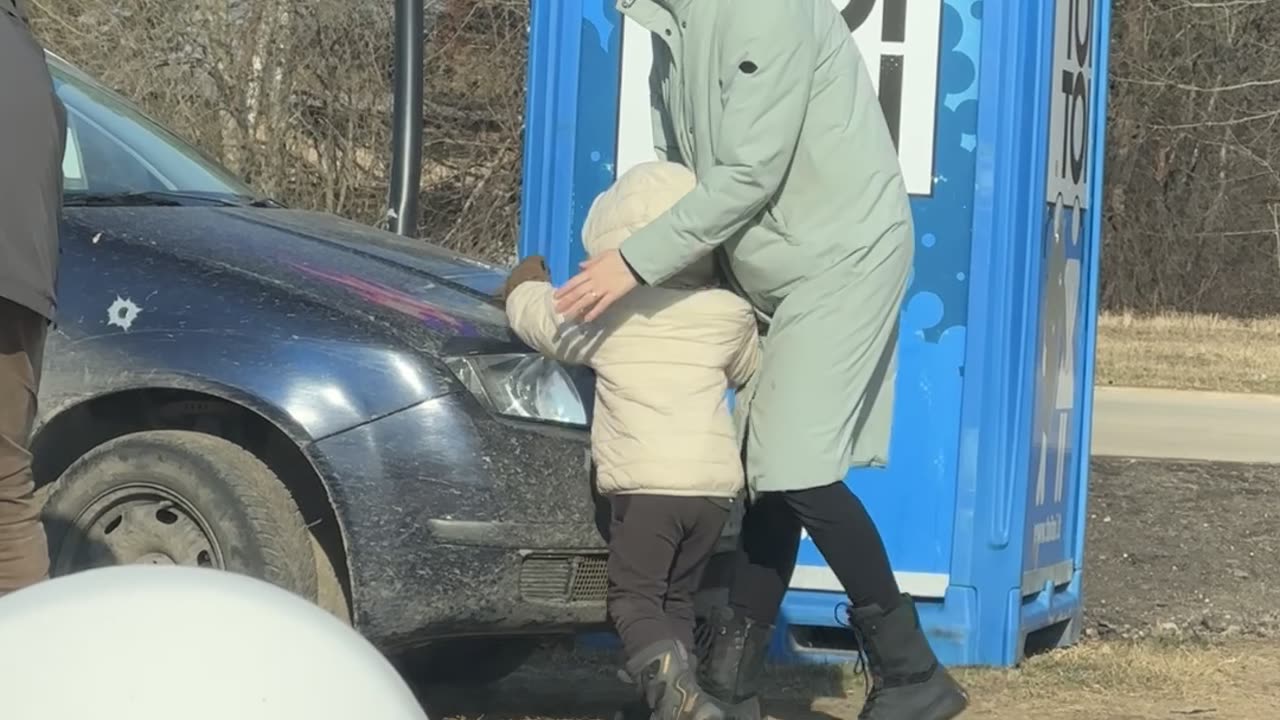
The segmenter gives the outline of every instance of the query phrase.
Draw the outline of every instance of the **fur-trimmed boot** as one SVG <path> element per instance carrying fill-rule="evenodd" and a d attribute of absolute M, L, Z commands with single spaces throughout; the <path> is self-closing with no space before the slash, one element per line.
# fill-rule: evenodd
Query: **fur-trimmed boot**
<path fill-rule="evenodd" d="M 897 605 L 887 611 L 876 605 L 849 609 L 849 619 L 867 659 L 867 670 L 872 682 L 864 708 L 858 717 L 862 720 L 950 720 L 961 714 L 968 706 L 967 693 L 937 660 L 921 628 L 914 602 L 904 594 Z"/>
<path fill-rule="evenodd" d="M 699 684 L 723 705 L 727 720 L 760 720 L 762 714 L 758 696 L 765 658 L 773 633 L 773 626 L 762 625 L 738 614 L 730 607 L 723 607 L 713 610 L 703 630 L 698 667 Z"/>

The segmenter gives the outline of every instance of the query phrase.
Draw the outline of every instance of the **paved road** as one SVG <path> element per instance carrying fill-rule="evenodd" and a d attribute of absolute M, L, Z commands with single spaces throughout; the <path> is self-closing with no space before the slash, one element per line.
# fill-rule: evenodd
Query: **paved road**
<path fill-rule="evenodd" d="M 1092 449 L 1094 455 L 1264 463 L 1280 463 L 1280 396 L 1275 396 L 1100 387 L 1095 392 Z"/>

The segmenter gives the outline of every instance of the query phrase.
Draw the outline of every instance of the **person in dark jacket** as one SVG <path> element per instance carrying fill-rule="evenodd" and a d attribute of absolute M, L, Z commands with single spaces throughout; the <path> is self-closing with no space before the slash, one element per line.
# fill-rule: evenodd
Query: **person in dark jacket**
<path fill-rule="evenodd" d="M 62 184 L 61 164 L 65 141 L 66 123 L 65 110 L 55 94 L 42 48 L 31 34 L 21 0 L 0 0 L 0 131 L 0 596 L 47 578 L 49 567 L 47 544 L 33 492 L 29 442 L 35 415 L 45 335 L 54 313 Z"/>

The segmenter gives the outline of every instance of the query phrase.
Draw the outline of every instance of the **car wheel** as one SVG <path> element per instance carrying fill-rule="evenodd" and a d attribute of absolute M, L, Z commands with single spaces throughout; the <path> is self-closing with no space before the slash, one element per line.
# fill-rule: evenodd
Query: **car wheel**
<path fill-rule="evenodd" d="M 312 532 L 311 543 L 316 562 L 317 586 L 317 604 L 348 625 L 352 624 L 350 605 L 332 559 Z"/>
<path fill-rule="evenodd" d="M 220 569 L 256 577 L 317 601 L 317 560 L 308 530 L 288 490 L 265 464 L 243 448 L 220 438 L 188 431 L 150 431 L 123 436 L 97 447 L 76 461 L 57 481 L 43 511 L 50 544 L 51 571 L 55 576 L 97 567 L 126 564 L 185 565 Z"/>
<path fill-rule="evenodd" d="M 393 663 L 404 677 L 415 686 L 424 687 L 443 685 L 458 687 L 478 687 L 495 683 L 520 669 L 541 644 L 539 640 L 527 638 L 454 638 L 434 642 L 427 646 L 400 653 L 393 658 Z"/>

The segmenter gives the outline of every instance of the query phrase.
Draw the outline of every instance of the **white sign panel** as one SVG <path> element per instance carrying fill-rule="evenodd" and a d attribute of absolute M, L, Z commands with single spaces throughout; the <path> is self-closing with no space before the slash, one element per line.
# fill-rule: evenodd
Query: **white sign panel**
<path fill-rule="evenodd" d="M 909 193 L 916 195 L 930 195 L 933 184 L 938 69 L 942 0 L 832 0 L 853 28 L 853 37 L 864 57 L 898 148 L 899 159 Z M 650 36 L 643 27 L 628 18 L 623 26 L 617 169 L 618 174 L 654 157 L 648 79 L 652 58 Z"/>
<path fill-rule="evenodd" d="M 1061 203 L 1081 209 L 1087 209 L 1089 198 L 1091 102 L 1093 88 L 1095 59 L 1093 21 L 1095 0 L 1056 0 L 1056 14 L 1054 26 L 1054 47 L 1050 110 L 1049 159 L 1047 170 L 1047 201 L 1051 204 Z"/>
<path fill-rule="evenodd" d="M 650 32 L 630 18 L 625 18 L 621 38 L 622 65 L 619 95 L 619 125 L 617 137 L 617 172 L 619 176 L 638 164 L 655 159 L 648 77 L 652 61 L 652 49 Z"/>

